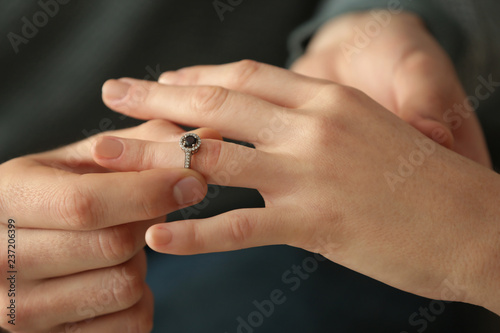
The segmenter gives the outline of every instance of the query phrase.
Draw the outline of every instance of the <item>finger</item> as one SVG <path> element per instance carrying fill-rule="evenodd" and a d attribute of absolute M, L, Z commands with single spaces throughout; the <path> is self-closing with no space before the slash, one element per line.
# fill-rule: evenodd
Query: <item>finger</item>
<path fill-rule="evenodd" d="M 289 172 L 287 164 L 269 153 L 232 143 L 215 140 L 203 140 L 200 149 L 192 158 L 192 168 L 199 172 L 211 183 L 226 186 L 256 188 L 265 192 L 274 189 L 281 184 L 283 180 Z M 136 171 L 160 168 L 171 168 L 183 165 L 185 156 L 178 143 L 163 143 L 107 137 L 101 137 L 94 147 L 94 157 L 97 163 L 105 167 L 121 171 Z M 108 149 L 113 146 L 118 146 L 119 153 L 113 154 Z"/>
<path fill-rule="evenodd" d="M 67 166 L 72 167 L 72 171 L 80 171 L 80 173 L 101 172 L 107 171 L 94 164 L 91 153 L 91 148 L 95 140 L 101 135 L 111 135 L 121 137 L 127 137 L 136 139 L 156 141 L 175 141 L 185 132 L 182 128 L 166 120 L 160 119 L 154 119 L 135 127 L 105 132 L 49 152 L 31 155 L 32 158 L 44 164 L 56 167 L 58 166 L 62 169 L 68 169 Z"/>
<path fill-rule="evenodd" d="M 46 166 L 53 168 L 56 174 L 58 170 L 64 170 L 80 174 L 109 172 L 109 170 L 100 166 L 93 161 L 91 154 L 91 147 L 96 138 L 104 134 L 99 134 L 78 142 L 47 152 L 32 155 L 28 156 L 35 161 Z M 105 133 L 116 136 L 158 141 L 170 141 L 183 134 L 184 130 L 178 126 L 166 120 L 152 120 L 135 127 L 124 129 L 106 132 Z"/>
<path fill-rule="evenodd" d="M 188 132 L 190 133 L 194 133 L 201 137 L 200 138 L 204 139 L 223 140 L 223 138 L 221 134 L 216 130 L 211 128 L 201 128 L 194 130 Z M 180 136 L 176 136 L 171 142 L 179 142 Z M 156 140 L 148 140 L 151 141 L 158 141 Z"/>
<path fill-rule="evenodd" d="M 459 81 L 452 68 L 448 69 L 447 74 L 439 74 L 433 73 L 423 64 L 423 69 L 419 70 L 410 83 L 399 85 L 398 92 L 399 116 L 430 138 L 444 146 L 460 154 L 484 165 L 490 167 L 491 163 L 483 134 L 476 116 L 469 105 Z"/>
<path fill-rule="evenodd" d="M 109 172 L 110 170 L 100 166 L 93 161 L 91 153 L 91 147 L 100 136 L 105 135 L 112 135 L 120 137 L 165 142 L 173 142 L 178 141 L 180 136 L 185 132 L 182 128 L 168 121 L 159 119 L 155 119 L 135 127 L 113 131 L 106 132 L 87 139 L 52 151 L 30 156 L 38 162 L 56 169 L 60 169 L 82 174 L 88 173 Z M 202 137 L 222 140 L 222 136 L 216 130 L 208 128 L 201 128 L 191 132 L 196 133 Z"/>
<path fill-rule="evenodd" d="M 85 333 L 106 332 L 115 333 L 128 332 L 147 333 L 151 332 L 153 324 L 153 316 L 154 310 L 153 295 L 149 287 L 145 285 L 144 288 L 144 295 L 140 301 L 132 307 L 126 310 L 75 323 L 70 323 L 62 325 L 56 330 L 50 332 L 76 332 Z"/>
<path fill-rule="evenodd" d="M 126 137 L 136 139 L 158 141 L 170 141 L 175 140 L 176 137 L 181 136 L 184 131 L 181 127 L 167 120 L 161 119 L 154 119 L 143 123 L 139 126 L 101 133 L 100 135 L 110 135 L 122 137 Z"/>
<path fill-rule="evenodd" d="M 107 169 L 118 171 L 136 171 L 161 168 L 167 168 L 166 164 L 160 167 L 158 163 L 150 163 L 149 159 L 152 155 L 147 154 L 134 144 L 129 147 L 124 145 L 125 142 L 137 143 L 141 140 L 136 140 L 126 141 L 131 137 L 123 136 L 114 137 L 110 136 L 101 136 L 94 140 L 91 149 L 94 161 L 98 161 L 99 165 L 106 166 Z M 199 135 L 202 140 L 209 139 L 222 140 L 222 137 L 218 131 L 208 128 L 201 128 L 189 132 Z M 178 143 L 182 135 L 178 135 L 164 138 L 163 142 L 176 143 L 173 145 L 166 145 L 161 148 L 169 147 L 171 148 L 177 146 L 176 152 L 171 150 L 173 156 L 177 155 L 180 150 Z M 171 167 L 180 167 L 184 164 L 179 163 L 175 164 L 170 163 Z M 150 151 L 150 153 L 155 153 L 163 157 L 162 151 Z M 113 161 L 113 163 L 108 163 L 105 161 Z M 148 167 L 141 166 L 146 163 Z M 158 148 L 163 145 L 157 144 Z M 150 148 L 148 147 L 139 147 L 142 148 Z M 103 161 L 99 163 L 100 159 Z"/>
<path fill-rule="evenodd" d="M 137 137 L 126 135 L 115 135 L 118 137 L 129 139 L 146 140 L 150 141 L 165 142 L 176 142 L 178 143 L 181 136 L 187 132 L 179 127 L 182 131 L 171 132 L 166 134 L 168 135 L 163 135 L 163 139 L 159 140 L 158 137 L 160 136 L 156 136 L 156 139 L 149 139 L 144 137 Z M 223 140 L 222 136 L 217 130 L 210 128 L 199 128 L 194 130 L 189 131 L 189 133 L 194 133 L 201 137 L 199 138 L 206 139 Z M 105 136 L 114 136 L 113 132 L 108 135 Z M 95 147 L 96 141 L 93 142 L 93 147 Z"/>
<path fill-rule="evenodd" d="M 294 209 L 261 208 L 263 209 L 246 209 L 236 210 L 204 220 L 191 220 L 159 224 L 151 227 L 146 234 L 146 242 L 153 250 L 164 253 L 182 255 L 215 252 L 229 251 L 252 247 L 279 244 L 300 244 L 312 234 L 308 226 L 294 221 L 301 221 L 292 217 Z"/>
<path fill-rule="evenodd" d="M 418 129 L 427 136 L 448 148 L 453 148 L 453 136 L 450 123 L 445 121 L 444 113 L 460 100 L 460 96 L 465 95 L 462 90 L 458 79 L 455 74 L 451 62 L 447 61 L 444 55 L 436 54 L 436 59 L 439 55 L 444 59 L 436 69 L 436 60 L 429 54 L 416 52 L 402 61 L 394 75 L 394 86 L 397 113 L 400 117 Z"/>
<path fill-rule="evenodd" d="M 140 125 L 136 128 L 132 128 L 102 133 L 102 135 L 107 135 L 133 139 L 166 142 L 177 142 L 182 135 L 186 133 L 184 129 L 168 121 L 161 119 L 154 119 Z M 217 130 L 210 128 L 199 128 L 189 132 L 196 133 L 202 138 L 207 138 L 211 139 L 222 140 L 222 136 Z"/>
<path fill-rule="evenodd" d="M 409 92 L 405 89 L 400 90 L 406 99 L 401 101 L 398 110 L 398 116 L 405 121 L 417 129 L 422 133 L 436 142 L 450 149 L 454 147 L 454 139 L 450 124 L 445 121 L 444 113 L 448 108 L 439 97 L 436 97 L 437 91 L 428 91 L 426 87 L 422 89 L 415 85 L 412 89 L 412 95 L 405 95 Z M 453 105 L 449 104 L 450 108 Z"/>
<path fill-rule="evenodd" d="M 154 219 L 202 200 L 207 189 L 206 182 L 199 173 L 188 169 L 160 169 L 132 172 L 75 175 L 68 173 L 60 177 L 55 177 L 51 168 L 36 165 L 26 167 L 25 177 L 20 181 L 16 179 L 7 179 L 6 188 L 13 190 L 8 193 L 13 198 L 5 198 L 6 210 L 17 216 L 18 227 L 66 230 L 94 230 L 131 222 Z M 24 200 L 17 200 L 20 195 Z"/>
<path fill-rule="evenodd" d="M 272 132 L 272 139 L 284 138 L 286 127 L 291 124 L 289 120 L 290 114 L 288 110 L 253 96 L 215 86 L 198 86 L 194 87 L 180 86 L 167 86 L 153 82 L 128 79 L 120 80 L 108 80 L 103 87 L 103 99 L 107 106 L 114 110 L 133 117 L 141 119 L 161 118 L 192 127 L 208 127 L 216 129 L 225 137 L 252 143 L 259 145 L 270 141 L 270 137 L 267 133 Z"/>
<path fill-rule="evenodd" d="M 163 73 L 158 80 L 159 83 L 169 85 L 198 86 L 198 85 L 221 86 L 226 88 L 255 96 L 281 106 L 289 108 L 298 108 L 309 101 L 317 93 L 315 89 L 319 88 L 318 80 L 312 79 L 284 69 L 250 60 L 244 60 L 239 62 L 223 65 L 201 66 L 197 66 L 186 68 L 176 71 Z"/>
<path fill-rule="evenodd" d="M 36 286 L 29 293 L 29 307 L 25 306 L 18 314 L 19 329 L 22 330 L 36 323 L 36 327 L 40 329 L 49 328 L 68 322 L 75 322 L 89 319 L 131 308 L 143 297 L 144 289 L 144 281 L 146 273 L 146 258 L 143 250 L 129 261 L 121 265 L 110 268 L 86 272 L 69 276 L 47 280 Z M 25 304 L 28 300 L 26 294 Z"/>
<path fill-rule="evenodd" d="M 165 221 L 165 216 L 154 220 L 137 222 L 94 231 L 67 231 L 36 229 L 19 229 L 23 242 L 22 251 L 18 265 L 19 278 L 26 280 L 37 280 L 74 274 L 89 270 L 111 267 L 121 264 L 129 260 L 139 252 L 145 245 L 145 232 L 151 226 Z"/>

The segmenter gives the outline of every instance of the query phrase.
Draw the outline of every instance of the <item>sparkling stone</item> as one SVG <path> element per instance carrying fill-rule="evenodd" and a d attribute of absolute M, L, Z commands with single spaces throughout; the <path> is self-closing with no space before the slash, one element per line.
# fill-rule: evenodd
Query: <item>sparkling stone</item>
<path fill-rule="evenodd" d="M 191 136 L 187 136 L 184 141 L 184 147 L 189 148 L 193 148 L 197 143 L 197 139 L 195 137 Z"/>

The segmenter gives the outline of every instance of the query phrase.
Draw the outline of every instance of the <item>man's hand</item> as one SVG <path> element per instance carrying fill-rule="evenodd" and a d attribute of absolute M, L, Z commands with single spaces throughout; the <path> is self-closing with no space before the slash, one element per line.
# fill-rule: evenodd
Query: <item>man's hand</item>
<path fill-rule="evenodd" d="M 482 132 L 476 117 L 469 105 L 452 63 L 446 54 L 430 34 L 423 23 L 417 16 L 407 13 L 392 15 L 388 13 L 383 27 L 370 13 L 346 14 L 324 25 L 313 38 L 305 55 L 298 59 L 292 67 L 294 71 L 306 75 L 330 80 L 359 89 L 426 135 L 446 147 L 487 166 L 491 164 Z M 360 37 L 360 32 L 375 25 L 381 28 L 376 35 Z"/>
<path fill-rule="evenodd" d="M 195 127 L 205 126 L 217 129 L 224 137 L 254 143 L 255 149 L 217 140 L 206 140 L 194 166 L 210 182 L 226 186 L 238 186 L 258 189 L 265 201 L 265 208 L 235 210 L 209 219 L 182 221 L 152 226 L 147 232 L 146 241 L 156 251 L 175 254 L 190 254 L 231 250 L 274 244 L 287 244 L 323 254 L 331 260 L 396 287 L 422 296 L 480 304 L 500 313 L 498 286 L 500 279 L 498 205 L 499 176 L 492 171 L 435 143 L 358 90 L 250 61 L 218 66 L 201 66 L 164 74 L 158 83 L 128 79 L 107 82 L 107 89 L 120 92 L 104 99 L 106 104 L 114 110 L 142 119 L 163 118 Z M 136 165 L 139 160 L 143 170 L 172 167 L 172 160 L 165 157 L 178 151 L 165 143 L 123 139 L 127 152 L 116 159 L 95 159 L 102 167 L 120 170 L 121 166 Z M 462 292 L 452 293 L 446 289 L 450 283 Z"/>
<path fill-rule="evenodd" d="M 145 282 L 146 260 L 143 249 L 145 232 L 151 225 L 165 221 L 165 214 L 201 200 L 206 192 L 206 181 L 195 171 L 181 168 L 185 157 L 177 144 L 183 130 L 167 121 L 152 121 L 135 128 L 107 133 L 115 137 L 98 136 L 49 152 L 21 157 L 0 165 L 0 233 L 2 278 L 0 284 L 1 304 L 5 311 L 9 284 L 4 275 L 7 271 L 7 224 L 9 219 L 15 220 L 17 234 L 16 261 L 15 265 L 17 290 L 15 298 L 17 308 L 15 326 L 7 323 L 8 318 L 2 310 L 0 325 L 12 332 L 147 332 L 151 330 L 153 311 L 153 297 Z M 162 141 L 166 145 L 176 147 L 176 154 L 167 157 L 173 161 L 171 169 L 160 168 L 141 172 L 133 171 L 141 168 L 141 161 L 126 166 L 127 172 L 114 172 L 95 163 L 92 158 L 106 160 L 130 152 L 120 143 L 121 137 Z M 204 138 L 221 138 L 214 130 L 202 129 L 197 132 Z"/>

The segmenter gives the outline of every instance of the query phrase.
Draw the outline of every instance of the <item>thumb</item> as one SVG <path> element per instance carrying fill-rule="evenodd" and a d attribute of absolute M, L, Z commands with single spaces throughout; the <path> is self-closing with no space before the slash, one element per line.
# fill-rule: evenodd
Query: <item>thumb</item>
<path fill-rule="evenodd" d="M 399 62 L 394 74 L 393 86 L 395 111 L 399 117 L 413 126 L 425 135 L 440 144 L 450 149 L 454 150 L 456 142 L 455 133 L 450 122 L 446 121 L 446 112 L 458 103 L 462 103 L 465 97 L 465 93 L 457 76 L 452 63 L 438 48 L 432 52 L 415 52 L 409 55 L 403 60 Z"/>
<path fill-rule="evenodd" d="M 459 101 L 463 101 L 465 94 L 462 89 L 458 80 L 451 70 L 447 70 L 441 73 L 433 66 L 428 65 L 402 70 L 396 76 L 393 89 L 395 101 L 394 105 L 395 109 L 394 112 L 402 119 L 436 142 L 450 149 L 454 149 L 455 140 L 451 122 L 446 121 L 445 113 Z"/>
<path fill-rule="evenodd" d="M 416 98 L 405 102 L 399 109 L 398 115 L 405 121 L 434 141 L 449 149 L 453 149 L 455 141 L 450 124 L 446 122 L 443 116 L 444 110 L 430 103 L 426 103 L 419 100 L 417 95 Z"/>

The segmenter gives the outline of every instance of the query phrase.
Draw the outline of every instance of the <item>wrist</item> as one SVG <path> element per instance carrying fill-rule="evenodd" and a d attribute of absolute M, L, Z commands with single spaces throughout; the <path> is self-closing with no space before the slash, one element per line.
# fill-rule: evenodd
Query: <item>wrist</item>
<path fill-rule="evenodd" d="M 465 186 L 460 188 L 462 195 L 467 198 L 464 208 L 456 215 L 468 220 L 471 227 L 462 240 L 460 256 L 463 264 L 456 275 L 462 277 L 464 289 L 464 302 L 482 306 L 500 315 L 500 208 L 498 204 L 498 188 L 500 188 L 500 179 L 499 175 L 481 166 L 482 172 L 475 172 L 476 177 L 469 182 L 471 186 Z"/>

